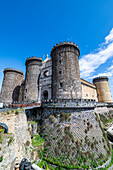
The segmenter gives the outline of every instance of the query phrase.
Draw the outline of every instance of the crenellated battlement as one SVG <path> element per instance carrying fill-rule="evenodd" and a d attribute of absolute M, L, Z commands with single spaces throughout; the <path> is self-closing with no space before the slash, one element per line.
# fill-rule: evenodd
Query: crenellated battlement
<path fill-rule="evenodd" d="M 68 45 L 73 46 L 75 46 L 78 50 L 80 55 L 80 51 L 79 48 L 77 44 L 69 41 L 65 42 L 67 41 L 62 41 L 64 42 L 60 42 L 58 45 L 58 43 L 54 46 L 53 47 L 51 51 L 51 55 L 53 51 L 53 50 L 57 48 L 58 47 L 66 45 L 70 46 Z"/>
<path fill-rule="evenodd" d="M 30 57 L 26 59 L 26 63 L 25 63 L 26 65 L 27 61 L 33 60 L 42 61 L 42 58 L 34 56 L 35 57 L 31 56 L 33 57 Z"/>
<path fill-rule="evenodd" d="M 103 81 L 108 81 L 108 77 L 106 76 L 100 76 L 102 77 L 97 77 L 93 79 L 93 83 Z"/>
<path fill-rule="evenodd" d="M 23 75 L 23 72 L 14 68 L 5 68 L 3 72 L 5 73 L 6 72 L 15 72 Z"/>

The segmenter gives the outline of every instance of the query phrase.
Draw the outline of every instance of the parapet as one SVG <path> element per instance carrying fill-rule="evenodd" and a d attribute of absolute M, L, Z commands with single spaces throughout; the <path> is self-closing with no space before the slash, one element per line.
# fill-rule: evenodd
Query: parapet
<path fill-rule="evenodd" d="M 108 81 L 108 77 L 106 76 L 101 76 L 103 77 L 98 77 L 93 79 L 93 83 L 95 84 L 96 82 L 107 81 Z"/>
<path fill-rule="evenodd" d="M 15 72 L 23 75 L 23 72 L 19 70 L 11 68 L 5 68 L 3 72 L 3 73 L 10 72 Z"/>
<path fill-rule="evenodd" d="M 26 65 L 28 61 L 32 61 L 32 60 L 36 61 L 36 60 L 41 62 L 42 60 L 43 59 L 35 56 L 33 57 L 34 56 L 27 58 L 26 61 L 25 65 Z"/>
<path fill-rule="evenodd" d="M 64 41 L 63 40 L 63 44 L 61 41 L 58 45 L 58 43 L 54 46 L 53 47 L 51 51 L 51 57 L 52 55 L 53 50 L 54 50 L 60 46 L 70 46 L 68 45 L 76 47 L 79 53 L 80 56 L 80 51 L 78 45 L 75 43 L 67 41 L 68 42 Z"/>

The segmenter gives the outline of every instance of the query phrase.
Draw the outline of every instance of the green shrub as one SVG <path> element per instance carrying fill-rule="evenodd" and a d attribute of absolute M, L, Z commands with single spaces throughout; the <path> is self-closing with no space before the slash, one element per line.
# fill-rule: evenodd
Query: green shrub
<path fill-rule="evenodd" d="M 0 157 L 0 162 L 4 161 L 3 160 L 3 156 Z"/>
<path fill-rule="evenodd" d="M 30 145 L 30 141 L 27 141 L 25 145 L 28 146 Z"/>
<path fill-rule="evenodd" d="M 21 108 L 18 110 L 23 111 L 24 111 L 24 108 Z"/>
<path fill-rule="evenodd" d="M 20 112 L 16 110 L 15 113 L 15 115 L 18 115 L 19 113 Z"/>
<path fill-rule="evenodd" d="M 52 123 L 55 123 L 56 121 L 54 116 L 52 115 L 49 116 L 49 117 Z"/>
<path fill-rule="evenodd" d="M 8 112 L 7 110 L 7 114 L 10 114 L 9 110 Z"/>
<path fill-rule="evenodd" d="M 11 136 L 8 141 L 8 147 L 10 143 L 13 142 L 13 136 Z"/>
<path fill-rule="evenodd" d="M 37 122 L 33 121 L 29 121 L 26 123 L 30 124 L 29 123 L 33 124 L 37 124 Z"/>
<path fill-rule="evenodd" d="M 32 145 L 36 147 L 40 146 L 44 144 L 44 139 L 38 135 L 34 135 L 33 139 L 32 140 Z"/>
<path fill-rule="evenodd" d="M 65 121 L 69 119 L 71 115 L 71 113 L 66 113 L 62 112 L 60 115 L 60 122 L 61 122 Z"/>

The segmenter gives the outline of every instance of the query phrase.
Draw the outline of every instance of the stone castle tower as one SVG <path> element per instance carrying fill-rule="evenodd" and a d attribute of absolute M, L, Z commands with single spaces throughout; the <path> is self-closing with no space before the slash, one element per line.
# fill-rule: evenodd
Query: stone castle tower
<path fill-rule="evenodd" d="M 112 99 L 111 93 L 108 81 L 108 77 L 104 76 L 102 77 L 100 77 L 93 79 L 93 82 L 96 86 L 97 92 L 98 102 L 113 102 Z"/>
<path fill-rule="evenodd" d="M 23 72 L 15 69 L 9 68 L 5 68 L 3 72 L 4 72 L 4 76 L 1 92 L 1 96 L 2 102 L 6 103 L 10 103 L 18 101 L 19 97 L 19 93 L 21 85 L 23 78 Z"/>
<path fill-rule="evenodd" d="M 70 44 L 69 40 L 67 43 L 65 42 L 58 44 L 52 48 L 51 54 L 52 60 L 52 99 L 69 99 L 80 98 L 82 97 L 81 82 L 80 77 L 79 62 L 78 60 L 80 52 L 78 47 L 75 43 L 71 42 Z"/>
<path fill-rule="evenodd" d="M 37 101 L 38 99 L 38 90 L 39 84 L 38 86 L 40 71 L 42 63 L 42 59 L 38 57 L 37 58 L 35 57 L 31 57 L 27 59 L 25 64 L 26 66 L 26 72 L 25 81 L 24 96 L 24 100 L 23 98 L 24 102 L 30 101 L 28 102 L 33 101 Z"/>
<path fill-rule="evenodd" d="M 18 70 L 7 68 L 4 71 L 4 76 L 0 97 L 0 102 L 3 103 L 30 103 L 34 101 L 41 102 L 46 101 L 44 100 L 59 99 L 88 99 L 95 100 L 99 102 L 112 102 L 112 99 L 107 77 L 102 77 L 96 78 L 93 80 L 93 84 L 88 82 L 87 81 L 80 78 L 79 61 L 79 56 L 80 52 L 78 47 L 75 43 L 67 41 L 67 42 L 63 41 L 65 42 L 57 44 L 53 47 L 51 51 L 51 58 L 46 58 L 42 63 L 42 59 L 38 57 L 31 57 L 27 58 L 25 65 L 26 65 L 26 71 L 25 80 L 23 80 L 23 72 L 22 72 Z"/>

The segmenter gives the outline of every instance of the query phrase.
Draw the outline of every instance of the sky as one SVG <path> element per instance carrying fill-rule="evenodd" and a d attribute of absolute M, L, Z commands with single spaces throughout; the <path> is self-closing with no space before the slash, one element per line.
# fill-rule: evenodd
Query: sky
<path fill-rule="evenodd" d="M 51 48 L 57 43 L 65 41 L 71 41 L 75 43 L 79 46 L 80 52 L 79 62 L 80 66 L 80 73 L 82 78 L 92 83 L 93 78 L 106 75 L 109 79 L 109 83 L 111 91 L 113 97 L 113 0 L 18 0 L 0 0 L 0 89 L 2 84 L 3 78 L 3 70 L 6 68 L 13 68 L 18 69 L 23 71 L 25 76 L 25 62 L 28 57 L 35 56 L 39 56 L 44 60 L 48 54 L 50 58 Z"/>

